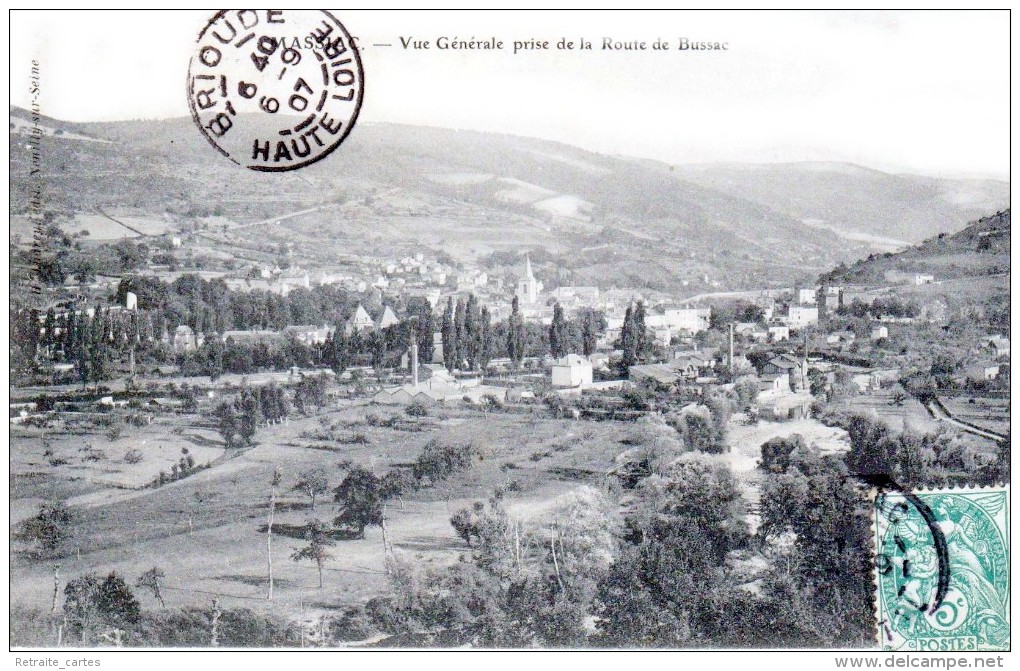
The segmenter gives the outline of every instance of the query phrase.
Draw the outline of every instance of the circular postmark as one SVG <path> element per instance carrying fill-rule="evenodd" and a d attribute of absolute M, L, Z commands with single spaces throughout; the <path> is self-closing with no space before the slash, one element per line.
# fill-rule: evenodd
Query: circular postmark
<path fill-rule="evenodd" d="M 256 171 L 286 171 L 305 167 L 327 156 L 341 144 L 354 127 L 364 94 L 364 74 L 356 41 L 332 14 L 323 10 L 225 10 L 216 13 L 199 34 L 188 70 L 188 98 L 193 120 L 214 148 L 233 162 Z"/>

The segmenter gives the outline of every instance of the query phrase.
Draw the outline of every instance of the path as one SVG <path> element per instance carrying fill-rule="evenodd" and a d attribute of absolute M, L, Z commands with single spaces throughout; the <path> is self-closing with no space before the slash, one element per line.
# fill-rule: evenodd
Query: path
<path fill-rule="evenodd" d="M 995 441 L 1001 441 L 1006 440 L 1006 436 L 981 428 L 975 425 L 956 418 L 952 414 L 942 403 L 936 396 L 934 399 L 926 403 L 925 407 L 936 421 L 944 422 L 955 426 L 966 432 Z"/>

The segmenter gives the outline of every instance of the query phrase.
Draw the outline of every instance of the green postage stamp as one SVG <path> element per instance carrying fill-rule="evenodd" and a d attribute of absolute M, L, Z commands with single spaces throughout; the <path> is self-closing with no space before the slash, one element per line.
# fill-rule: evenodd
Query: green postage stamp
<path fill-rule="evenodd" d="M 876 604 L 879 643 L 882 649 L 909 651 L 980 651 L 1007 650 L 1010 644 L 1009 601 L 1009 486 L 921 491 L 915 493 L 883 492 L 875 496 Z"/>

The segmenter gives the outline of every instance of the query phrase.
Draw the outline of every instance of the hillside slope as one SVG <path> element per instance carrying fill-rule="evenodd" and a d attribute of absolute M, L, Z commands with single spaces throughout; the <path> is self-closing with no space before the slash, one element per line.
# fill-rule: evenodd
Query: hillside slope
<path fill-rule="evenodd" d="M 942 232 L 952 233 L 961 229 L 968 221 L 1008 206 L 1010 194 L 1008 183 L 991 180 L 942 179 L 905 174 L 894 175 L 849 164 L 829 163 L 799 163 L 794 164 L 689 166 L 679 168 L 680 177 L 693 183 L 725 193 L 736 194 L 802 220 L 807 219 L 838 232 L 862 234 L 913 244 Z"/>
<path fill-rule="evenodd" d="M 188 119 L 79 124 L 50 120 L 46 123 L 62 131 L 41 139 L 43 174 L 30 176 L 31 158 L 27 145 L 11 143 L 11 214 L 24 212 L 32 191 L 41 187 L 48 208 L 63 216 L 100 212 L 174 221 L 185 230 L 206 225 L 198 222 L 211 214 L 238 225 L 267 220 L 267 224 L 243 233 L 257 243 L 290 245 L 296 262 L 324 264 L 341 254 L 393 254 L 428 248 L 450 254 L 455 260 L 491 263 L 494 252 L 532 252 L 539 276 L 550 285 L 558 282 L 643 287 L 690 295 L 711 288 L 734 289 L 783 286 L 882 248 L 866 240 L 850 240 L 791 211 L 787 202 L 803 190 L 799 181 L 778 179 L 769 191 L 738 188 L 691 177 L 695 172 L 650 161 L 606 156 L 553 142 L 503 135 L 388 124 L 359 124 L 341 148 L 327 160 L 296 172 L 272 174 L 242 170 L 215 154 Z M 208 234 L 212 244 L 233 253 L 242 238 L 240 229 L 230 240 Z M 17 133 L 28 112 L 12 108 L 12 134 Z M 866 212 L 853 230 L 869 231 Z M 274 222 L 275 218 L 310 209 L 314 212 Z M 821 205 L 814 203 L 803 211 L 814 214 Z"/>
<path fill-rule="evenodd" d="M 1006 209 L 973 222 L 954 234 L 940 234 L 900 253 L 873 255 L 848 266 L 843 266 L 821 276 L 821 283 L 873 285 L 908 280 L 916 274 L 930 275 L 938 281 L 997 276 L 1010 273 L 1010 210 Z"/>

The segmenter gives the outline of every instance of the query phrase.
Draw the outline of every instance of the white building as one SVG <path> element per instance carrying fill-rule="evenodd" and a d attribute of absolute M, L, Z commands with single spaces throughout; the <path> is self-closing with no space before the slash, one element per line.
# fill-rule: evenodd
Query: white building
<path fill-rule="evenodd" d="M 816 290 L 812 288 L 804 289 L 806 288 L 800 288 L 797 293 L 797 303 L 804 305 L 812 305 L 816 304 Z"/>
<path fill-rule="evenodd" d="M 792 305 L 789 307 L 788 320 L 788 326 L 792 329 L 797 329 L 812 325 L 817 324 L 819 319 L 819 314 L 817 306 L 798 306 Z"/>
<path fill-rule="evenodd" d="M 773 342 L 780 342 L 789 340 L 789 326 L 781 325 L 768 326 L 769 339 Z"/>
<path fill-rule="evenodd" d="M 552 367 L 552 385 L 556 387 L 578 387 L 593 384 L 593 366 L 586 358 L 576 354 L 569 354 L 554 363 Z"/>
<path fill-rule="evenodd" d="M 360 303 L 354 313 L 348 320 L 346 324 L 346 332 L 370 330 L 374 327 L 374 322 Z"/>
<path fill-rule="evenodd" d="M 538 282 L 533 274 L 530 262 L 530 257 L 526 257 L 525 274 L 523 278 L 519 280 L 516 295 L 521 305 L 533 305 L 538 302 L 538 297 L 542 290 L 542 283 Z"/>
<path fill-rule="evenodd" d="M 380 330 L 399 324 L 399 320 L 391 308 L 387 304 L 384 309 L 378 320 L 375 323 L 375 328 Z"/>

